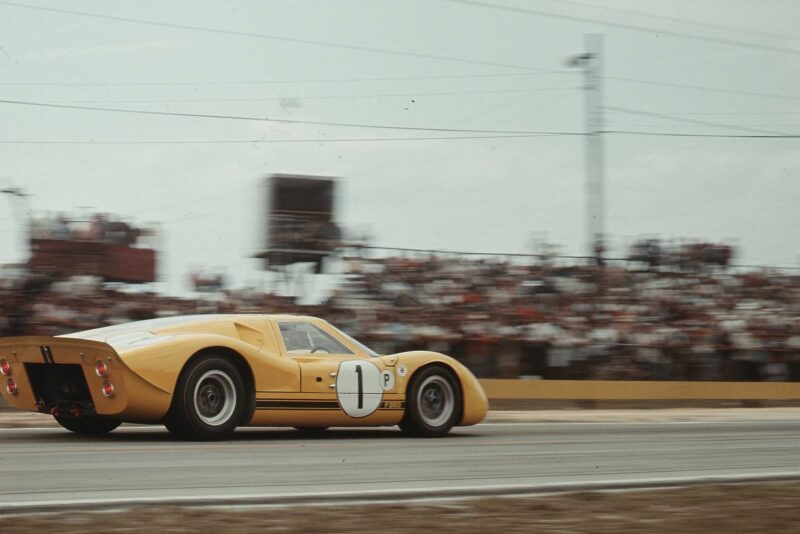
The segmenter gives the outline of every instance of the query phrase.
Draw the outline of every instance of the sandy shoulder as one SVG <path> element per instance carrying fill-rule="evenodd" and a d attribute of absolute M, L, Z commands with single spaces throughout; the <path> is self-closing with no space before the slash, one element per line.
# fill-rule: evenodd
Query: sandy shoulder
<path fill-rule="evenodd" d="M 798 532 L 797 511 L 800 507 L 800 482 L 729 485 L 715 485 L 628 492 L 585 492 L 535 497 L 491 498 L 423 503 L 397 503 L 303 506 L 272 508 L 209 508 L 143 507 L 98 513 L 80 512 L 20 515 L 4 518 L 3 532 L 7 534 L 54 532 L 73 534 L 88 532 L 159 532 L 182 533 L 198 532 L 234 534 L 264 532 L 288 533 L 325 532 L 365 533 L 378 531 L 391 533 L 434 532 L 450 533 L 483 532 L 525 533 L 530 532 L 582 533 L 655 532 L 687 533 L 704 532 L 768 532 L 772 534 Z"/>

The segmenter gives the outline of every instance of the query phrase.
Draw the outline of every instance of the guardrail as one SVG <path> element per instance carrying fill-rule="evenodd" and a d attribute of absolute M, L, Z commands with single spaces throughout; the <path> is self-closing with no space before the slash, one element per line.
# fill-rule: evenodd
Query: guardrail
<path fill-rule="evenodd" d="M 675 381 L 608 381 L 586 380 L 535 380 L 481 379 L 480 382 L 489 398 L 493 400 L 586 400 L 601 401 L 614 400 L 750 400 L 779 401 L 800 401 L 800 382 L 697 382 Z"/>

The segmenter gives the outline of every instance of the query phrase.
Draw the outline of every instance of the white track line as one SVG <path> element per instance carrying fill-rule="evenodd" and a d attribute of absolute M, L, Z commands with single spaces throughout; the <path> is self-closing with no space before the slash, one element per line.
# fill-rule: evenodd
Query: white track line
<path fill-rule="evenodd" d="M 587 491 L 642 490 L 668 487 L 715 484 L 745 483 L 796 480 L 800 479 L 800 471 L 784 473 L 767 473 L 755 475 L 727 475 L 688 477 L 606 480 L 600 481 L 513 485 L 472 486 L 427 488 L 423 487 L 398 490 L 376 490 L 352 492 L 333 492 L 274 494 L 246 494 L 218 497 L 214 496 L 152 497 L 94 499 L 78 499 L 6 503 L 0 506 L 0 515 L 67 511 L 71 510 L 90 511 L 107 511 L 111 508 L 121 508 L 145 506 L 226 507 L 254 506 L 323 505 L 366 501 L 373 502 L 378 501 L 385 502 L 431 500 L 450 500 L 489 496 L 515 496 Z"/>

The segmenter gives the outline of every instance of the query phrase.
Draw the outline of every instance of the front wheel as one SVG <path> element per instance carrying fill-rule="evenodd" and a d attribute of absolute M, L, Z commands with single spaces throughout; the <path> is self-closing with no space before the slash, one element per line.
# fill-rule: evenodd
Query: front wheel
<path fill-rule="evenodd" d="M 245 386 L 240 372 L 236 366 L 228 360 L 213 354 L 207 354 L 190 362 L 182 372 L 174 394 L 172 405 L 164 423 L 170 432 L 184 438 L 196 440 L 219 440 L 230 436 L 244 417 L 245 409 Z"/>
<path fill-rule="evenodd" d="M 458 380 L 449 369 L 436 365 L 423 369 L 413 376 L 412 380 L 408 387 L 406 397 L 406 411 L 400 426 L 403 431 L 410 435 L 424 437 L 438 437 L 447 434 L 458 421 L 461 415 L 462 397 L 460 386 Z"/>
<path fill-rule="evenodd" d="M 78 434 L 89 435 L 93 435 L 97 436 L 107 434 L 120 426 L 121 421 L 91 417 L 72 417 L 54 416 L 55 420 L 64 428 Z"/>

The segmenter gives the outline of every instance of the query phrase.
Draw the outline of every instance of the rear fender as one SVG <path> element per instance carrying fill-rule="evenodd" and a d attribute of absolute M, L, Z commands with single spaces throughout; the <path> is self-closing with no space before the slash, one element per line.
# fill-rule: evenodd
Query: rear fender
<path fill-rule="evenodd" d="M 201 352 L 207 351 L 212 352 L 216 347 L 222 352 L 231 351 L 239 355 L 250 368 L 256 391 L 299 391 L 300 373 L 298 365 L 294 360 L 277 355 L 262 352 L 248 343 L 225 336 L 210 334 L 180 334 L 164 336 L 166 341 L 152 344 L 123 353 L 122 358 L 129 367 L 148 382 L 171 395 L 174 393 L 180 373 L 191 358 Z"/>
<path fill-rule="evenodd" d="M 99 415 L 118 417 L 127 421 L 147 421 L 169 407 L 170 395 L 129 368 L 112 346 L 102 342 L 71 338 L 36 336 L 24 337 L 12 337 L 0 339 L 0 359 L 6 359 L 11 365 L 11 376 L 18 385 L 17 395 L 9 395 L 4 384 L 1 389 L 5 400 L 18 409 L 34 411 L 40 411 L 45 407 L 37 405 L 37 400 L 25 364 L 39 364 L 43 365 L 70 364 L 81 366 L 95 411 Z M 108 367 L 107 375 L 101 377 L 96 374 L 95 368 L 97 361 L 103 361 Z M 114 387 L 114 395 L 108 398 L 102 394 L 103 383 L 108 380 Z"/>

